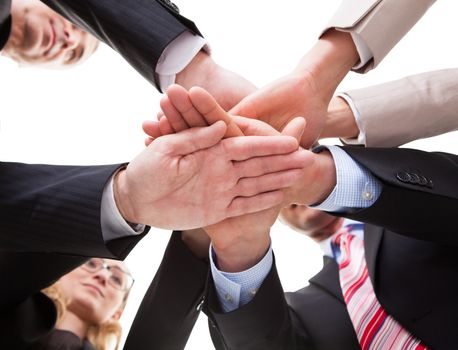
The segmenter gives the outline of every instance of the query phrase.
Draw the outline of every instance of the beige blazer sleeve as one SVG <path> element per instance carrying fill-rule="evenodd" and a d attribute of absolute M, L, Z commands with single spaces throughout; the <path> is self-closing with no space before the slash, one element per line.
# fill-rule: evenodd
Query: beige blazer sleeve
<path fill-rule="evenodd" d="M 365 135 L 365 147 L 395 147 L 417 139 L 429 137 L 452 131 L 458 130 L 458 69 L 445 69 L 411 76 L 395 81 L 361 89 L 345 92 L 352 102 L 357 114 L 358 114 L 357 123 L 361 131 L 361 135 Z M 346 143 L 362 143 L 354 140 L 341 140 Z"/>
<path fill-rule="evenodd" d="M 373 59 L 361 68 L 354 70 L 358 72 L 364 73 L 376 67 L 388 53 L 416 23 L 436 0 L 343 0 L 342 4 L 332 18 L 323 32 L 331 28 L 356 34 L 363 40 L 373 55 Z"/>

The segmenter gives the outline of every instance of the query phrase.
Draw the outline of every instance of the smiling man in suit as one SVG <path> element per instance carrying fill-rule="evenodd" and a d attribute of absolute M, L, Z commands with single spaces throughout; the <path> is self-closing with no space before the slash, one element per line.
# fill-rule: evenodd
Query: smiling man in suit
<path fill-rule="evenodd" d="M 37 0 L 14 0 L 11 5 L 11 16 L 8 17 L 7 1 L 2 3 L 0 10 L 0 48 L 2 55 L 9 57 L 22 65 L 56 68 L 73 66 L 86 60 L 96 49 L 99 41 L 91 35 L 77 27 L 42 3 Z"/>

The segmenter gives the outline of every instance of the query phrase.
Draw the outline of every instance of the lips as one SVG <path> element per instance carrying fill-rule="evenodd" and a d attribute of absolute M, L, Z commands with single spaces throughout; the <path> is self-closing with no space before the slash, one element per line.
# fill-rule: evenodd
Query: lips
<path fill-rule="evenodd" d="M 101 289 L 96 286 L 92 284 L 83 283 L 83 287 L 84 286 L 89 289 L 96 292 L 102 297 L 104 297 L 104 295 L 101 290 Z"/>
<path fill-rule="evenodd" d="M 51 20 L 50 22 L 49 29 L 50 27 L 49 33 L 49 37 L 48 41 L 45 46 L 44 55 L 48 55 L 53 48 L 56 42 L 56 39 L 57 37 L 55 28 Z"/>

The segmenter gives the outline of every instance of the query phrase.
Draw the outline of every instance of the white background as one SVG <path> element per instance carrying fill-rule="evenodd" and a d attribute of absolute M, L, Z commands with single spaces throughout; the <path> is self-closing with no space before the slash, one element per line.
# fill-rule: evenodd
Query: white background
<path fill-rule="evenodd" d="M 0 94 L 1 98 L 0 127 L 0 159 L 4 160 L 35 163 L 67 164 L 102 164 L 128 161 L 143 149 L 143 136 L 140 125 L 143 120 L 156 116 L 160 94 L 108 47 L 102 46 L 86 64 L 69 71 L 48 71 L 17 67 L 14 63 L 4 58 L 0 58 Z M 259 87 L 290 71 L 316 40 L 317 36 L 339 4 L 337 0 L 317 1 L 295 0 L 273 1 L 250 0 L 215 1 L 205 0 L 181 2 L 177 2 L 183 14 L 196 22 L 211 45 L 215 61 L 245 76 Z M 458 3 L 452 0 L 442 0 L 436 4 L 375 70 L 365 75 L 350 74 L 338 90 L 362 87 L 425 71 L 453 67 L 458 63 L 458 48 L 454 31 Z M 321 253 L 312 242 L 277 223 L 273 230 L 273 241 L 279 271 L 285 290 L 295 290 L 305 285 L 310 277 L 321 268 Z M 126 334 L 139 303 L 159 264 L 170 232 L 153 229 L 132 252 L 127 261 L 136 279 L 127 308 L 122 319 Z M 426 150 L 458 153 L 458 133 L 454 132 L 435 138 L 414 143 L 408 146 Z M 201 316 L 186 349 L 211 349 L 205 317 Z"/>

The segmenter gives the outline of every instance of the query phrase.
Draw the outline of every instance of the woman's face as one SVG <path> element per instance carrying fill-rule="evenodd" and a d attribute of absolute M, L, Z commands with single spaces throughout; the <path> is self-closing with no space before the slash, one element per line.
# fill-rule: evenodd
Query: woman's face
<path fill-rule="evenodd" d="M 79 267 L 62 277 L 57 284 L 65 299 L 69 301 L 67 308 L 68 310 L 90 325 L 99 325 L 106 322 L 111 319 L 118 319 L 122 312 L 124 301 L 127 291 L 116 288 L 113 284 L 113 277 L 118 279 L 122 277 L 117 269 L 128 272 L 126 266 L 123 262 L 107 259 L 95 259 L 93 260 L 104 261 L 111 269 L 103 268 L 95 272 L 91 272 L 83 267 Z M 89 265 L 93 259 L 89 260 Z"/>

